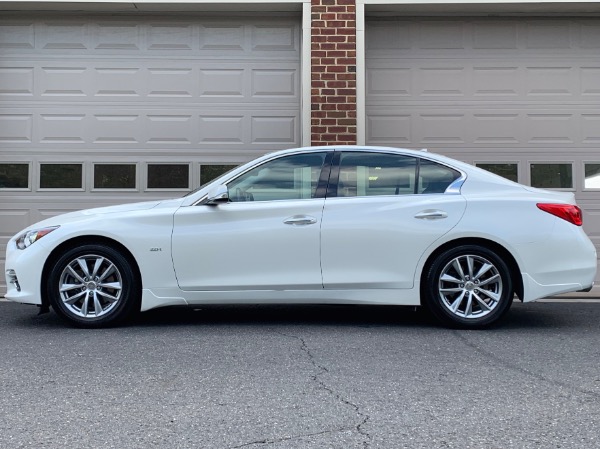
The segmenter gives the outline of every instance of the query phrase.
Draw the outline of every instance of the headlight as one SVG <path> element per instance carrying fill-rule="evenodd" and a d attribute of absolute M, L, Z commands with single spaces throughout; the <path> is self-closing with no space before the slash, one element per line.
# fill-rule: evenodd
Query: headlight
<path fill-rule="evenodd" d="M 58 228 L 60 226 L 56 226 L 35 230 L 30 230 L 24 233 L 17 238 L 16 242 L 17 248 L 22 250 L 27 248 L 41 238 L 46 235 Z"/>

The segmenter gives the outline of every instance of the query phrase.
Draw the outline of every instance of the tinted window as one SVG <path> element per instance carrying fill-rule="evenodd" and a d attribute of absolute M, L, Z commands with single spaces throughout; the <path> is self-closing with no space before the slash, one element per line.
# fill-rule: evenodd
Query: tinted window
<path fill-rule="evenodd" d="M 134 189 L 136 186 L 136 164 L 96 164 L 94 167 L 94 189 Z"/>
<path fill-rule="evenodd" d="M 440 164 L 427 160 L 421 159 L 419 171 L 419 180 L 418 193 L 426 194 L 443 193 L 453 181 L 460 177 L 460 172 Z"/>
<path fill-rule="evenodd" d="M 296 199 L 309 199 L 315 196 L 320 175 L 326 153 L 313 153 L 311 154 L 293 155 L 280 158 L 265 163 L 245 173 L 228 184 L 229 195 L 231 202 L 254 201 L 266 201 Z"/>
<path fill-rule="evenodd" d="M 337 191 L 337 196 L 345 197 L 383 195 L 415 194 L 415 181 L 417 158 L 408 156 L 379 153 L 360 153 L 348 152 L 341 155 Z"/>
<path fill-rule="evenodd" d="M 40 164 L 40 188 L 45 189 L 69 189 L 74 188 L 79 189 L 83 188 L 82 175 L 82 164 Z"/>

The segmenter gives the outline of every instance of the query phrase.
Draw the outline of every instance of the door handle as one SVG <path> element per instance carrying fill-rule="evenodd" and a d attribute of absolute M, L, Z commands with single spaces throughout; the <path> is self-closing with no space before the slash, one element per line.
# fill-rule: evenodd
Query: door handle
<path fill-rule="evenodd" d="M 314 224 L 318 221 L 315 217 L 304 215 L 295 215 L 293 216 L 288 218 L 284 220 L 284 223 L 289 225 L 298 226 L 302 226 Z"/>
<path fill-rule="evenodd" d="M 439 210 L 434 210 L 428 209 L 430 210 L 425 210 L 420 212 L 415 215 L 415 218 L 420 219 L 430 220 L 443 219 L 448 217 L 448 215 L 445 211 Z"/>

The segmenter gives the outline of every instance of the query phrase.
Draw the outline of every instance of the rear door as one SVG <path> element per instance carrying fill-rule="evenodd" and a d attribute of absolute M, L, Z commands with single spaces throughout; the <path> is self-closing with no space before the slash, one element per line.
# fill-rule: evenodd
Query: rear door
<path fill-rule="evenodd" d="M 322 227 L 322 267 L 324 288 L 329 289 L 368 288 L 412 288 L 417 263 L 427 248 L 456 225 L 464 213 L 466 201 L 460 194 L 444 192 L 462 174 L 446 166 L 413 156 L 380 152 L 346 151 L 336 155 L 337 164 L 332 172 L 330 186 L 324 209 Z"/>

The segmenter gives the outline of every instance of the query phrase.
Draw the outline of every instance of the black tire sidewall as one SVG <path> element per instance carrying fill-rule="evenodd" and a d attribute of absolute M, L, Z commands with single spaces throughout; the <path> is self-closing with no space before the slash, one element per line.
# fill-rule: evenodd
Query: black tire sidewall
<path fill-rule="evenodd" d="M 113 247 L 101 244 L 86 244 L 68 250 L 58 257 L 48 273 L 46 291 L 49 302 L 55 312 L 70 323 L 78 327 L 93 328 L 112 326 L 121 323 L 132 315 L 139 307 L 141 292 L 140 282 L 129 260 Z M 64 306 L 59 292 L 61 275 L 66 266 L 78 257 L 91 254 L 104 257 L 114 264 L 120 272 L 122 280 L 122 295 L 116 307 L 107 314 L 97 318 L 82 318 L 74 314 Z"/>
<path fill-rule="evenodd" d="M 498 321 L 508 310 L 512 303 L 514 292 L 509 268 L 502 258 L 490 249 L 477 245 L 461 245 L 444 251 L 436 257 L 426 270 L 422 292 L 424 303 L 437 319 L 447 326 L 455 328 L 482 328 L 487 327 Z M 438 283 L 442 270 L 454 258 L 465 255 L 472 255 L 485 258 L 495 266 L 501 277 L 503 284 L 503 290 L 499 303 L 493 311 L 483 317 L 467 319 L 454 315 L 442 304 L 438 291 Z"/>

